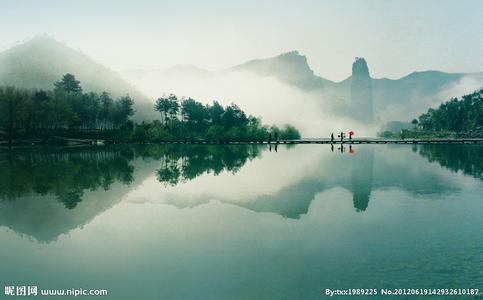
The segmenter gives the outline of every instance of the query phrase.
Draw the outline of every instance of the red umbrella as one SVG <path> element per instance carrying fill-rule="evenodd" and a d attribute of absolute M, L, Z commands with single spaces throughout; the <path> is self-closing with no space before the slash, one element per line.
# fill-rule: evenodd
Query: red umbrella
<path fill-rule="evenodd" d="M 350 131 L 349 134 L 351 136 L 355 134 L 355 132 L 354 131 Z"/>

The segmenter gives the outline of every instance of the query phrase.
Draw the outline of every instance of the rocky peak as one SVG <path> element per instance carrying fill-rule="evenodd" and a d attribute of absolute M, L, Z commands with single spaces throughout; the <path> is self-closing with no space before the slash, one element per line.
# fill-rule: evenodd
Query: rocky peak
<path fill-rule="evenodd" d="M 308 64 L 306 56 L 302 55 L 297 51 L 291 51 L 289 52 L 283 53 L 274 58 L 274 60 L 279 62 L 283 66 L 288 69 L 291 69 L 291 71 L 298 71 L 304 74 L 310 75 L 314 75 L 312 70 Z"/>
<path fill-rule="evenodd" d="M 365 59 L 361 57 L 356 57 L 356 58 L 352 66 L 352 76 L 370 77 L 368 68 L 367 63 Z"/>

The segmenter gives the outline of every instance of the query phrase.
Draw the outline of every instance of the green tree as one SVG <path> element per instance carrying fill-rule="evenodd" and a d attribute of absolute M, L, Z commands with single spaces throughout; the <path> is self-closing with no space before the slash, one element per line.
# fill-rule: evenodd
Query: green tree
<path fill-rule="evenodd" d="M 164 98 L 158 98 L 155 102 L 154 106 L 154 110 L 159 112 L 161 115 L 161 121 L 165 124 L 166 124 L 167 116 L 166 118 L 168 109 L 167 100 Z"/>
<path fill-rule="evenodd" d="M 212 105 L 210 106 L 208 106 L 208 111 L 211 122 L 213 124 L 219 125 L 222 121 L 222 117 L 225 111 L 222 105 L 220 105 L 218 101 L 214 101 Z"/>
<path fill-rule="evenodd" d="M 80 81 L 76 80 L 75 76 L 69 73 L 66 73 L 60 81 L 58 81 L 53 85 L 57 88 L 55 89 L 60 89 L 65 91 L 69 93 L 75 93 L 77 94 L 82 93 L 82 89 L 80 85 Z"/>
<path fill-rule="evenodd" d="M 206 107 L 202 104 L 191 98 L 186 98 L 181 103 L 181 112 L 184 120 L 191 128 L 198 127 L 198 129 L 203 129 L 206 124 L 207 118 Z"/>
<path fill-rule="evenodd" d="M 113 100 L 108 93 L 104 91 L 104 92 L 101 93 L 100 98 L 100 105 L 99 118 L 101 125 L 101 129 L 111 129 L 112 120 Z"/>
<path fill-rule="evenodd" d="M 41 90 L 35 91 L 32 95 L 32 100 L 34 108 L 33 122 L 34 124 L 34 132 L 40 129 L 44 129 L 48 123 L 48 118 L 47 104 L 50 98 L 49 94 L 46 91 Z"/>
<path fill-rule="evenodd" d="M 133 116 L 134 112 L 133 106 L 134 102 L 132 98 L 128 96 L 124 96 L 117 100 L 115 104 L 114 108 L 112 112 L 112 120 L 116 129 L 118 129 L 129 121 L 130 117 Z"/>

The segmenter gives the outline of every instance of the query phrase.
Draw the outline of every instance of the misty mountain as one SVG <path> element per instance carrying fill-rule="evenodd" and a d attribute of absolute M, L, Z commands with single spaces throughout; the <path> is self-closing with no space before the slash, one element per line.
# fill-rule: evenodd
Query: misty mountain
<path fill-rule="evenodd" d="M 213 76 L 212 72 L 192 65 L 175 65 L 168 68 L 163 69 L 141 70 L 143 69 L 122 71 L 123 75 L 129 78 L 134 78 L 140 80 L 153 77 L 161 81 L 166 80 L 170 80 L 180 78 L 191 80 L 199 80 L 207 78 Z"/>
<path fill-rule="evenodd" d="M 240 71 L 245 71 L 252 72 L 258 75 L 274 77 L 283 82 L 307 91 L 321 89 L 333 85 L 334 82 L 315 75 L 313 70 L 310 67 L 305 56 L 300 55 L 298 51 L 291 51 L 271 58 L 263 59 L 255 59 L 228 69 L 227 72 Z"/>
<path fill-rule="evenodd" d="M 370 77 L 370 69 L 367 62 L 362 58 L 356 58 L 351 76 L 340 82 L 334 82 L 316 75 L 308 64 L 307 58 L 296 51 L 292 51 L 271 58 L 253 60 L 228 70 L 235 71 L 243 70 L 251 72 L 260 76 L 269 76 L 274 77 L 283 82 L 307 92 L 319 91 L 324 92 L 328 102 L 336 102 L 345 111 L 355 105 L 356 109 L 352 111 L 354 118 L 366 122 L 373 118 L 381 120 L 390 120 L 394 118 L 400 118 L 424 111 L 430 106 L 445 101 L 449 97 L 460 96 L 451 93 L 453 88 L 458 92 L 465 89 L 463 80 L 467 79 L 467 90 L 462 92 L 471 92 L 479 87 L 483 86 L 483 73 L 447 73 L 439 71 L 429 71 L 415 72 L 398 79 L 389 79 L 385 78 L 379 79 Z M 393 111 L 384 117 L 388 110 Z M 363 66 L 357 66 L 360 62 Z"/>
<path fill-rule="evenodd" d="M 54 82 L 60 79 L 63 74 L 72 73 L 80 80 L 84 91 L 109 91 L 115 98 L 127 94 L 135 98 L 136 120 L 158 118 L 152 107 L 154 99 L 168 93 L 176 93 L 180 96 L 200 97 L 206 101 L 223 100 L 236 103 L 248 109 L 250 113 L 268 118 L 270 122 L 295 122 L 290 118 L 294 105 L 303 104 L 312 115 L 311 124 L 320 119 L 327 119 L 327 115 L 336 118 L 344 117 L 367 124 L 372 122 L 405 121 L 450 98 L 472 92 L 483 86 L 483 73 L 466 74 L 435 71 L 415 72 L 398 79 L 376 78 L 371 77 L 370 61 L 364 62 L 367 73 L 357 75 L 353 65 L 353 75 L 340 82 L 334 82 L 316 75 L 305 56 L 296 51 L 287 52 L 270 58 L 252 60 L 223 70 L 210 71 L 190 65 L 176 65 L 168 69 L 138 70 L 126 71 L 119 74 L 98 63 L 85 54 L 51 38 L 38 37 L 0 53 L 0 85 L 15 85 L 19 87 L 51 89 Z M 311 129 L 315 126 L 305 125 L 301 121 L 295 125 Z M 318 126 L 329 132 L 328 124 L 322 125 Z M 271 84 L 268 80 L 279 82 L 279 86 Z M 244 77 L 238 77 L 234 74 L 248 74 Z M 335 119 L 331 118 L 328 122 L 333 124 Z M 325 112 L 325 117 L 317 111 Z M 264 105 L 256 103 L 271 102 Z M 275 102 L 282 105 L 272 106 Z"/>
<path fill-rule="evenodd" d="M 304 90 L 316 90 L 335 84 L 331 81 L 315 75 L 313 70 L 309 66 L 306 57 L 300 54 L 296 51 L 291 51 L 271 58 L 261 59 L 255 59 L 242 64 L 231 67 L 227 69 L 215 71 L 210 71 L 191 65 L 175 65 L 169 68 L 149 70 L 127 70 L 122 72 L 123 76 L 135 82 L 147 80 L 160 82 L 173 81 L 192 81 L 208 79 L 214 76 L 223 76 L 233 72 L 250 72 L 262 76 L 274 77 L 282 82 L 292 85 Z"/>
<path fill-rule="evenodd" d="M 107 91 L 114 97 L 119 97 L 128 94 L 135 99 L 136 118 L 150 119 L 154 114 L 152 104 L 148 104 L 149 99 L 127 82 L 117 73 L 98 63 L 82 52 L 73 49 L 60 42 L 48 37 L 37 37 L 29 41 L 15 46 L 0 53 L 0 85 L 12 85 L 25 88 L 52 89 L 57 81 L 66 73 L 71 73 L 75 75 L 84 90 L 98 92 Z"/>
<path fill-rule="evenodd" d="M 356 59 L 352 66 L 351 90 L 350 95 L 351 107 L 353 107 L 352 114 L 353 118 L 361 122 L 370 123 L 374 121 L 373 97 L 372 82 L 366 60 L 363 58 L 356 58 Z"/>
<path fill-rule="evenodd" d="M 389 101 L 397 102 L 399 100 L 410 98 L 413 94 L 428 95 L 433 93 L 437 90 L 449 85 L 460 80 L 465 76 L 478 76 L 478 74 L 452 73 L 448 73 L 437 71 L 423 71 L 421 72 L 414 72 L 399 79 L 393 80 L 384 78 L 382 79 L 373 79 L 373 83 L 375 86 L 379 97 L 385 97 Z M 398 93 L 396 94 L 392 93 L 397 89 Z"/>
<path fill-rule="evenodd" d="M 375 78 L 370 77 L 370 63 L 362 59 L 364 65 L 363 69 L 367 69 L 364 74 L 357 71 L 362 69 L 353 65 L 353 73 L 346 79 L 340 82 L 334 82 L 316 75 L 310 66 L 306 57 L 295 50 L 269 58 L 251 60 L 242 64 L 226 69 L 212 72 L 192 66 L 177 66 L 167 69 L 152 71 L 137 70 L 123 73 L 126 78 L 139 85 L 143 90 L 153 95 L 161 93 L 168 93 L 175 90 L 190 90 L 191 85 L 198 88 L 205 83 L 207 79 L 222 79 L 238 72 L 253 74 L 257 78 L 273 78 L 288 86 L 309 94 L 318 101 L 323 110 L 334 112 L 337 116 L 348 117 L 365 124 L 372 121 L 381 122 L 399 120 L 405 120 L 426 111 L 428 107 L 437 105 L 451 97 L 459 96 L 473 91 L 483 86 L 483 73 L 466 74 L 462 73 L 447 73 L 439 71 L 430 71 L 414 72 L 399 79 Z M 254 84 L 253 81 L 240 81 L 240 85 Z M 237 99 L 236 91 L 233 91 L 233 98 Z M 258 88 L 254 86 L 245 88 Z M 225 82 L 220 80 L 221 84 Z"/>

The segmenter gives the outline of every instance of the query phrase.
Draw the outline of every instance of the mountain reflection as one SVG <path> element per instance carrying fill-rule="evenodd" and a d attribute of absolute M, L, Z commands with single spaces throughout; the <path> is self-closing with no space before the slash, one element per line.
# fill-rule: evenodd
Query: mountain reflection
<path fill-rule="evenodd" d="M 358 157 L 352 161 L 351 187 L 353 194 L 353 203 L 354 207 L 358 212 L 365 211 L 368 206 L 373 182 L 374 148 L 363 148 L 357 152 Z"/>
<path fill-rule="evenodd" d="M 424 161 L 436 162 L 445 168 L 481 179 L 483 148 L 479 145 L 427 145 L 415 146 L 412 151 L 406 146 L 353 146 L 350 151 L 332 153 L 329 148 L 318 146 L 309 151 L 311 146 L 284 147 L 280 145 L 275 153 L 275 146 L 245 172 L 236 176 L 206 177 L 201 185 L 195 182 L 193 186 L 181 186 L 204 174 L 218 175 L 224 172 L 237 173 L 249 161 L 260 157 L 263 151 L 270 150 L 270 146 L 248 145 L 114 145 L 99 147 L 14 149 L 0 151 L 0 226 L 6 226 L 19 233 L 35 237 L 38 241 L 51 241 L 60 235 L 89 222 L 96 216 L 118 204 L 127 194 L 151 179 L 160 183 L 149 190 L 139 190 L 146 199 L 180 207 L 191 207 L 208 202 L 212 199 L 246 208 L 253 211 L 275 213 L 284 217 L 296 219 L 307 213 L 316 195 L 332 188 L 342 188 L 352 193 L 352 200 L 355 211 L 364 212 L 368 210 L 372 191 L 379 189 L 399 189 L 416 195 L 439 194 L 456 191 L 460 188 L 450 176 Z M 305 155 L 309 155 L 313 170 L 306 170 L 299 161 Z M 233 193 L 236 189 L 242 199 L 233 199 Z M 273 174 L 281 174 L 279 170 L 285 170 L 281 177 L 271 178 Z M 240 177 L 244 185 L 240 185 Z"/>

